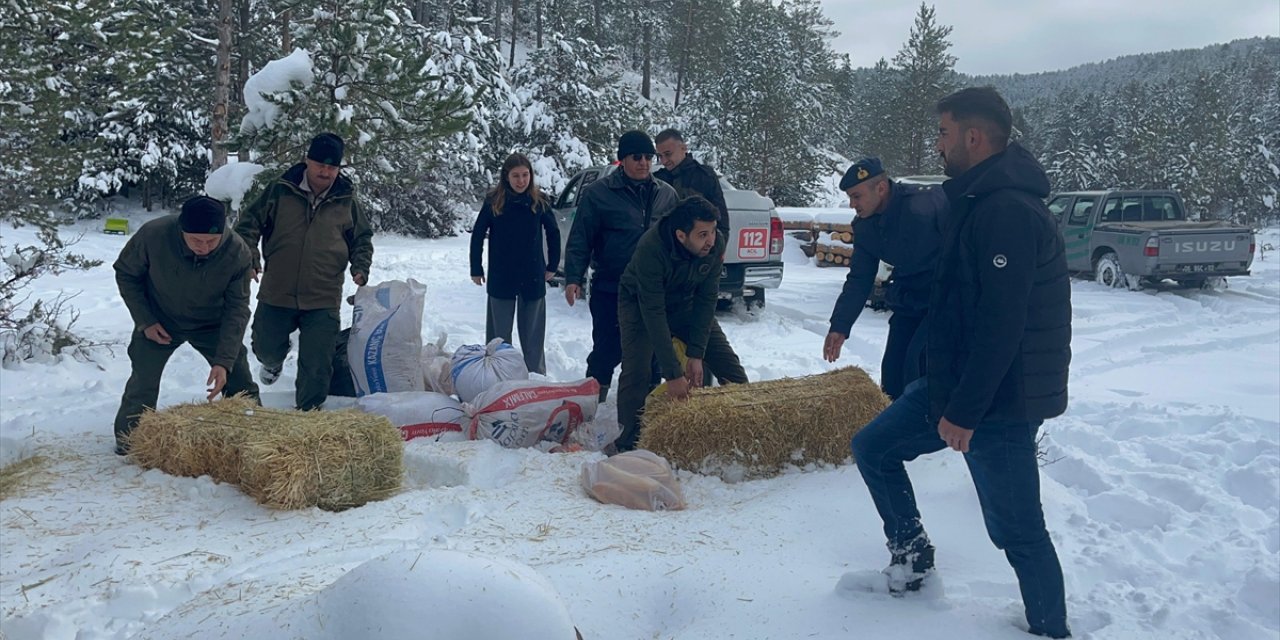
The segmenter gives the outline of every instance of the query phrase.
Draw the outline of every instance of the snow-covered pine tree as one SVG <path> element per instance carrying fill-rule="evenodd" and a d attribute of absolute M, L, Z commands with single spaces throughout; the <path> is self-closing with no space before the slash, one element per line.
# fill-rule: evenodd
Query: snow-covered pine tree
<path fill-rule="evenodd" d="M 583 39 L 571 39 L 554 33 L 548 35 L 544 49 L 532 51 L 526 63 L 511 70 L 512 93 L 493 125 L 493 144 L 488 160 L 489 166 L 496 168 L 511 151 L 527 153 L 534 163 L 540 186 L 553 194 L 562 190 L 572 176 L 580 169 L 612 160 L 616 151 L 616 140 L 624 130 L 646 127 L 650 121 L 650 103 L 620 78 L 614 55 Z"/>
<path fill-rule="evenodd" d="M 476 170 L 475 147 L 459 148 L 446 143 L 473 124 L 477 105 L 492 85 L 497 43 L 476 33 L 475 22 L 458 21 L 450 31 L 431 31 L 414 21 L 411 9 L 398 0 L 376 0 L 354 4 L 330 0 L 313 7 L 310 14 L 295 16 L 291 26 L 292 44 L 310 52 L 315 74 L 315 83 L 270 96 L 280 107 L 280 116 L 266 125 L 241 131 L 240 142 L 258 152 L 257 161 L 273 167 L 267 177 L 300 160 L 311 136 L 320 131 L 336 132 L 347 141 L 347 174 L 359 183 L 376 227 L 432 237 L 453 233 L 459 199 L 471 198 L 469 182 L 456 177 Z"/>

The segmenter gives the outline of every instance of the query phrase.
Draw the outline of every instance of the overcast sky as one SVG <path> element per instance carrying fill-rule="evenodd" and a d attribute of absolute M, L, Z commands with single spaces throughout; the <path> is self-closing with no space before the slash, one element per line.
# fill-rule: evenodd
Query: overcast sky
<path fill-rule="evenodd" d="M 1190 0 L 970 0 L 935 2 L 937 23 L 953 27 L 950 52 L 958 58 L 956 70 L 968 74 L 1023 73 L 1056 70 L 1130 54 L 1193 48 L 1249 37 L 1280 36 L 1280 0 L 1218 0 L 1194 2 Z M 823 9 L 840 35 L 831 43 L 835 51 L 848 54 L 854 67 L 869 67 L 882 57 L 890 61 L 907 39 L 920 3 L 901 0 L 822 0 Z"/>

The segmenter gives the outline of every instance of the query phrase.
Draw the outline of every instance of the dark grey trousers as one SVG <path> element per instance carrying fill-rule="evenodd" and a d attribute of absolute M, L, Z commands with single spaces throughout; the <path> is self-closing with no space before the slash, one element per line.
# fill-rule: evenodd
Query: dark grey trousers
<path fill-rule="evenodd" d="M 114 430 L 118 446 L 121 450 L 128 434 L 137 425 L 138 417 L 147 408 L 155 408 L 158 398 L 163 371 L 169 358 L 183 343 L 188 342 L 207 360 L 211 360 L 215 353 L 220 331 L 214 330 L 183 334 L 172 331 L 170 345 L 161 345 L 146 338 L 141 331 L 134 330 L 128 349 L 132 370 L 122 395 L 121 404 L 114 422 Z M 223 391 L 224 398 L 243 393 L 255 398 L 259 396 L 259 389 L 252 379 L 246 349 L 242 346 L 235 363 L 227 373 L 227 381 Z"/>
<path fill-rule="evenodd" d="M 545 375 L 546 371 L 544 349 L 546 324 L 545 297 L 533 299 L 522 297 L 515 299 L 506 299 L 489 296 L 486 317 L 486 343 L 498 337 L 510 344 L 514 344 L 512 339 L 513 319 L 526 365 L 529 371 Z"/>
<path fill-rule="evenodd" d="M 299 310 L 279 307 L 259 302 L 252 322 L 251 343 L 254 355 L 261 364 L 273 368 L 281 367 L 291 347 L 290 334 L 299 329 L 298 368 L 295 399 L 297 408 L 306 411 L 320 408 L 326 400 L 332 379 L 334 351 L 341 325 L 338 309 Z"/>

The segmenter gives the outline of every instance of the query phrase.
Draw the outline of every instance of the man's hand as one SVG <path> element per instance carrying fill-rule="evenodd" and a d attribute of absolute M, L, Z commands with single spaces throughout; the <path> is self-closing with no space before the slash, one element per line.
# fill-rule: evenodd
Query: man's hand
<path fill-rule="evenodd" d="M 209 391 L 207 397 L 211 402 L 217 395 L 221 393 L 227 382 L 227 371 L 222 365 L 215 365 L 211 368 L 207 383 Z"/>
<path fill-rule="evenodd" d="M 358 286 L 365 286 L 367 283 L 367 275 L 362 272 L 356 272 L 352 274 L 353 282 Z"/>
<path fill-rule="evenodd" d="M 690 386 L 689 380 L 682 376 L 666 381 L 667 395 L 672 398 L 680 400 L 687 399 L 689 394 Z"/>
<path fill-rule="evenodd" d="M 160 323 L 158 322 L 145 328 L 143 332 L 146 338 L 158 344 L 167 345 L 171 343 L 171 337 Z"/>
<path fill-rule="evenodd" d="M 691 388 L 698 388 L 702 386 L 704 380 L 703 359 L 699 358 L 689 358 L 686 363 L 685 376 L 689 383 Z"/>
<path fill-rule="evenodd" d="M 823 347 L 823 358 L 828 362 L 834 362 L 839 359 L 843 345 L 848 337 L 838 332 L 833 331 L 828 333 L 825 339 Z"/>
<path fill-rule="evenodd" d="M 555 272 L 549 270 L 544 272 L 544 281 L 547 282 L 551 281 L 555 277 Z"/>
<path fill-rule="evenodd" d="M 582 290 L 580 285 L 574 284 L 567 284 L 564 293 L 569 306 L 573 306 L 576 300 L 582 298 Z"/>
<path fill-rule="evenodd" d="M 260 275 L 263 271 L 259 269 L 252 269 L 252 278 L 254 282 L 260 282 Z"/>
<path fill-rule="evenodd" d="M 938 427 L 938 432 L 942 440 L 953 450 L 966 454 L 969 450 L 969 444 L 973 434 L 973 430 L 961 427 L 950 422 L 947 418 L 943 417 L 940 421 Z"/>
<path fill-rule="evenodd" d="M 472 276 L 471 279 L 475 285 L 479 286 L 483 285 L 485 280 L 484 276 Z"/>

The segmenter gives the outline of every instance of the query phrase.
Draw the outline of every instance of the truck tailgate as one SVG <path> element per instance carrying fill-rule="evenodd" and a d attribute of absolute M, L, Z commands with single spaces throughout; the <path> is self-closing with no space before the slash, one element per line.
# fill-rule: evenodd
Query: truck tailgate
<path fill-rule="evenodd" d="M 1160 266 L 1173 265 L 1206 265 L 1215 264 L 1221 267 L 1229 267 L 1221 263 L 1229 263 L 1231 267 L 1247 268 L 1252 259 L 1250 251 L 1252 238 L 1251 231 L 1237 229 L 1180 229 L 1159 231 L 1159 262 Z"/>

